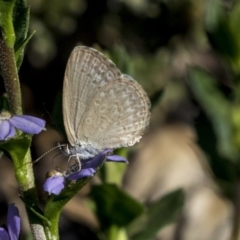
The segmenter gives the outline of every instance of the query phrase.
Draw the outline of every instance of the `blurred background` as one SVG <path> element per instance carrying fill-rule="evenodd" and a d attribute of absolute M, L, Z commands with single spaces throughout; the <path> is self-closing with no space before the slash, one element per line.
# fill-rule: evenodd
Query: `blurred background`
<path fill-rule="evenodd" d="M 131 148 L 119 150 L 117 153 L 127 157 L 130 165 L 126 165 L 106 163 L 100 173 L 73 199 L 67 204 L 61 217 L 60 226 L 61 239 L 114 239 L 111 234 L 116 228 L 126 239 L 191 240 L 231 240 L 240 239 L 240 170 L 240 17 L 240 0 L 73 0 L 28 0 L 31 10 L 30 33 L 35 32 L 26 49 L 23 63 L 19 72 L 20 76 L 25 114 L 30 114 L 47 119 L 47 130 L 34 138 L 32 146 L 33 157 L 37 158 L 59 142 L 65 142 L 61 108 L 62 83 L 67 60 L 75 45 L 84 45 L 94 47 L 112 59 L 122 72 L 129 74 L 141 84 L 148 94 L 152 104 L 152 112 L 151 123 L 140 143 Z M 21 217 L 25 219 L 26 214 L 22 204 L 18 197 L 18 186 L 13 180 L 13 169 L 10 161 L 5 157 L 0 163 L 0 209 L 6 209 L 7 203 L 15 202 L 20 208 Z M 43 158 L 34 168 L 40 196 L 44 199 L 42 188 L 46 172 L 52 169 L 66 167 L 66 159 L 56 150 Z M 131 205 L 125 207 L 122 215 L 114 210 L 128 202 L 127 198 L 113 200 L 101 187 L 100 183 L 112 184 L 140 205 L 142 210 L 131 216 Z M 22 220 L 22 239 L 26 239 L 29 231 L 28 221 Z M 108 210 L 103 207 L 110 202 L 113 207 Z M 0 211 L 1 220 L 7 211 Z M 124 214 L 124 222 L 118 221 Z M 2 94 L 4 88 L 1 80 Z"/>

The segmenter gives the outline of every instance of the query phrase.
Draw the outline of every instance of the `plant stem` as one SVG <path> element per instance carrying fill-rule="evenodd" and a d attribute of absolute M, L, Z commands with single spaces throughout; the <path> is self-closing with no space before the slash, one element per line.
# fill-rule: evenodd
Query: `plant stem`
<path fill-rule="evenodd" d="M 0 62 L 1 74 L 4 80 L 6 90 L 9 101 L 10 109 L 11 113 L 15 115 L 21 115 L 22 113 L 22 101 L 21 96 L 20 85 L 18 76 L 17 67 L 15 62 L 14 49 L 7 46 L 2 36 L 0 36 Z"/>
<path fill-rule="evenodd" d="M 23 111 L 22 110 L 22 104 L 20 84 L 18 74 L 14 53 L 13 47 L 8 47 L 1 34 L 0 39 L 0 64 L 1 74 L 4 80 L 6 90 L 8 98 L 11 113 L 15 115 L 21 115 Z M 13 158 L 14 165 L 16 178 L 20 186 L 21 195 L 26 199 L 36 205 L 38 205 L 38 198 L 35 186 L 34 176 L 32 166 L 30 163 L 31 161 L 30 149 L 29 148 L 24 158 L 25 159 Z M 43 224 L 27 207 L 27 213 L 29 218 L 30 224 L 31 229 L 35 240 L 46 240 Z"/>

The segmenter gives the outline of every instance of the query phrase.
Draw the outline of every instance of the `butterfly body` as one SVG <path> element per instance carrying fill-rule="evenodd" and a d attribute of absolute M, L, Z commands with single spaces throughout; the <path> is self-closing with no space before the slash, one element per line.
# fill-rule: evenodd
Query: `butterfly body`
<path fill-rule="evenodd" d="M 73 146 L 70 144 L 61 144 L 61 146 L 60 148 L 65 155 L 70 156 L 75 156 L 80 159 L 83 160 L 89 159 L 94 157 L 99 154 L 99 153 L 103 151 L 103 149 L 99 149 L 92 147 L 94 146 L 88 145 L 83 145 L 77 144 Z"/>

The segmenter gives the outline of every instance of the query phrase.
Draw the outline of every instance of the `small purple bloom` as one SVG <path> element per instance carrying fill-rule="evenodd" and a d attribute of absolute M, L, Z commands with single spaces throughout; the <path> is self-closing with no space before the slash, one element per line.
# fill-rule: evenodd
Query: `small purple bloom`
<path fill-rule="evenodd" d="M 9 240 L 10 239 L 8 233 L 4 228 L 0 227 L 0 240 Z"/>
<path fill-rule="evenodd" d="M 76 172 L 73 173 L 65 176 L 61 175 L 55 175 L 51 177 L 47 178 L 43 186 L 44 191 L 49 192 L 47 193 L 52 194 L 59 195 L 64 187 L 66 177 L 69 180 L 78 180 L 87 177 L 93 176 L 95 172 L 96 171 L 92 168 L 87 168 L 89 169 L 84 169 L 80 171 Z"/>
<path fill-rule="evenodd" d="M 82 178 L 89 177 L 94 175 L 96 171 L 92 168 L 89 168 L 85 169 L 80 170 L 82 171 L 75 172 L 65 177 L 69 180 L 77 180 Z"/>
<path fill-rule="evenodd" d="M 45 125 L 45 121 L 42 119 L 36 117 L 25 115 L 16 115 L 9 119 L 9 121 L 13 126 L 22 131 L 29 134 L 37 134 L 41 132 L 44 129 Z"/>
<path fill-rule="evenodd" d="M 113 162 L 111 161 L 115 162 L 119 162 L 128 163 L 127 159 L 124 158 L 124 157 L 117 155 L 111 155 L 107 157 L 106 160 L 106 161 Z"/>
<path fill-rule="evenodd" d="M 5 140 L 14 137 L 16 133 L 15 128 L 16 128 L 27 134 L 37 134 L 44 130 L 45 125 L 45 121 L 42 119 L 36 117 L 25 115 L 16 115 L 12 116 L 9 112 L 5 111 L 2 111 L 0 115 L 0 140 Z"/>
<path fill-rule="evenodd" d="M 8 209 L 7 222 L 7 230 L 3 229 L 5 228 L 0 227 L 0 240 L 18 240 L 19 235 L 20 231 L 20 220 L 18 208 L 13 204 L 11 204 Z"/>
<path fill-rule="evenodd" d="M 48 177 L 43 186 L 44 191 L 48 192 L 49 194 L 53 194 L 58 195 L 62 190 L 64 188 L 65 178 L 66 177 L 62 176 L 54 175 L 56 176 Z"/>
<path fill-rule="evenodd" d="M 112 153 L 112 149 L 107 149 L 105 150 L 96 156 L 92 158 L 85 160 L 81 161 L 81 169 L 85 169 L 90 168 L 97 169 L 104 161 L 106 157 L 107 156 Z"/>
<path fill-rule="evenodd" d="M 15 129 L 12 124 L 9 123 L 9 121 L 5 120 L 1 122 L 0 125 L 0 140 L 4 140 L 14 137 L 16 133 Z"/>
<path fill-rule="evenodd" d="M 122 157 L 117 155 L 112 155 L 110 156 L 108 155 L 112 153 L 112 149 L 107 149 L 102 152 L 93 158 L 81 161 L 81 170 L 79 171 L 72 171 L 72 169 L 75 169 L 74 166 L 70 167 L 69 168 L 64 174 L 65 175 L 57 176 L 58 175 L 48 178 L 44 184 L 44 190 L 50 194 L 52 193 L 56 195 L 58 195 L 64 187 L 64 182 L 65 184 L 64 178 L 66 178 L 71 181 L 93 176 L 96 172 L 96 171 L 100 165 L 101 166 L 105 159 L 107 160 L 105 161 L 123 162 L 128 163 L 126 159 Z"/>

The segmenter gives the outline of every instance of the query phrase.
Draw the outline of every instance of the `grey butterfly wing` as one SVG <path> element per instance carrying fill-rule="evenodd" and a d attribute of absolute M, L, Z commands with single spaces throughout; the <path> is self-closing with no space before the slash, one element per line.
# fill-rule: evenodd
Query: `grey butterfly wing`
<path fill-rule="evenodd" d="M 63 111 L 64 123 L 68 139 L 71 145 L 75 145 L 75 144 L 80 142 L 77 130 L 82 123 L 82 119 L 85 112 L 89 107 L 89 105 L 93 97 L 98 90 L 98 89 L 102 87 L 109 82 L 114 80 L 121 75 L 120 71 L 116 67 L 115 65 L 102 54 L 96 50 L 88 47 L 83 46 L 79 46 L 74 48 L 69 58 L 65 73 L 63 89 Z"/>
<path fill-rule="evenodd" d="M 117 148 L 126 146 L 130 146 L 139 141 L 145 129 L 149 124 L 150 112 L 150 102 L 145 92 L 139 84 L 135 81 L 131 80 L 123 74 L 122 76 L 100 88 L 94 97 L 88 110 L 84 115 L 83 120 L 83 124 L 79 126 L 78 133 L 84 144 L 89 144 L 97 149 L 112 148 Z"/>

